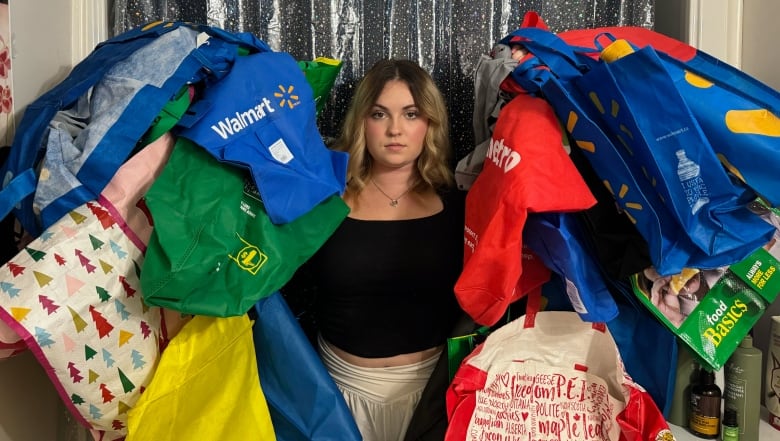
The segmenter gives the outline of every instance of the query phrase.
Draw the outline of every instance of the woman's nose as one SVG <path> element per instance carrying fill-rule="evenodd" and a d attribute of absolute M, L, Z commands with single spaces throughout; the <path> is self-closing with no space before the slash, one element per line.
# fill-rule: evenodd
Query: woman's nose
<path fill-rule="evenodd" d="M 400 122 L 398 119 L 394 118 L 390 118 L 388 122 L 388 124 L 387 131 L 389 135 L 396 135 L 400 134 L 401 130 L 400 126 Z"/>

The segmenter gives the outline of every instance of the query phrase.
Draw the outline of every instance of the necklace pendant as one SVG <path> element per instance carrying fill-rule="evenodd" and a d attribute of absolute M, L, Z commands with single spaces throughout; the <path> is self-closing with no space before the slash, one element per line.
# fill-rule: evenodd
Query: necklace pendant
<path fill-rule="evenodd" d="M 390 203 L 389 204 L 390 206 L 395 207 L 398 205 L 398 200 L 396 199 L 391 199 Z"/>

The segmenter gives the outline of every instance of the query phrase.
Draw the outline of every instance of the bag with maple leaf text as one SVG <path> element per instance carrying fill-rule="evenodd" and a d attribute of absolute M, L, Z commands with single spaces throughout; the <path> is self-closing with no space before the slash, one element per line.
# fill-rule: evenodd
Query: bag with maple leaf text
<path fill-rule="evenodd" d="M 162 168 L 173 147 L 173 138 L 167 133 L 138 152 L 122 166 L 97 199 L 78 206 L 48 228 L 0 268 L 0 320 L 19 335 L 44 369 L 68 409 L 81 424 L 93 431 L 97 439 L 108 440 L 123 439 L 126 434 L 127 414 L 151 379 L 165 339 L 161 308 L 147 307 L 140 292 L 139 274 L 152 228 L 142 197 Z"/>
<path fill-rule="evenodd" d="M 573 311 L 538 311 L 542 295 L 531 292 L 528 297 L 526 314 L 493 331 L 461 364 L 447 392 L 447 412 L 449 424 L 444 441 L 472 441 L 491 439 L 580 441 L 587 439 L 610 441 L 660 441 L 674 438 L 662 413 L 645 389 L 631 379 L 625 370 L 615 341 L 604 322 L 585 322 Z"/>

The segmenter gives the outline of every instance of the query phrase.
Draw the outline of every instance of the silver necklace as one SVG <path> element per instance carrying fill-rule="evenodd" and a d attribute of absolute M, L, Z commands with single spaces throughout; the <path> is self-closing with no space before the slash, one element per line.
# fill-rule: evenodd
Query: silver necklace
<path fill-rule="evenodd" d="M 390 202 L 389 205 L 392 207 L 396 207 L 398 204 L 400 199 L 404 196 L 410 191 L 411 187 L 407 188 L 407 190 L 402 193 L 402 194 L 395 198 L 393 198 L 390 196 L 380 188 L 378 184 L 375 182 L 373 178 L 370 179 L 373 184 L 377 189 L 382 194 L 387 198 L 388 198 Z"/>

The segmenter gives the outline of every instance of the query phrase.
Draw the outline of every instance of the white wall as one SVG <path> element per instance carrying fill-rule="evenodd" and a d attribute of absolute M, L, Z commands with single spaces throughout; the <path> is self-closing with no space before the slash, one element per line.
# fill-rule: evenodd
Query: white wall
<path fill-rule="evenodd" d="M 777 19 L 780 15 L 780 0 L 743 0 L 743 25 L 742 65 L 744 70 L 775 89 L 780 91 L 780 51 L 778 51 L 777 44 L 780 40 L 780 26 Z"/>
<path fill-rule="evenodd" d="M 16 121 L 20 121 L 21 112 L 25 106 L 63 79 L 71 69 L 71 0 L 9 0 L 11 15 L 12 49 L 12 69 L 13 75 L 15 108 L 17 116 Z"/>
<path fill-rule="evenodd" d="M 776 45 L 780 40 L 780 29 L 776 17 L 780 16 L 780 0 L 743 0 L 742 51 L 742 69 L 776 90 L 780 90 L 780 56 Z M 764 360 L 766 360 L 769 343 L 770 321 L 770 316 L 780 316 L 780 298 L 779 296 L 753 328 L 754 344 L 764 352 Z"/>
<path fill-rule="evenodd" d="M 11 16 L 11 31 L 12 67 L 16 121 L 20 120 L 23 109 L 36 98 L 61 80 L 69 71 L 71 63 L 71 29 L 70 14 L 71 2 L 67 0 L 9 0 Z M 57 440 L 57 428 L 61 410 L 60 401 L 51 383 L 32 354 L 28 352 L 0 362 L 0 441 L 26 441 Z"/>

